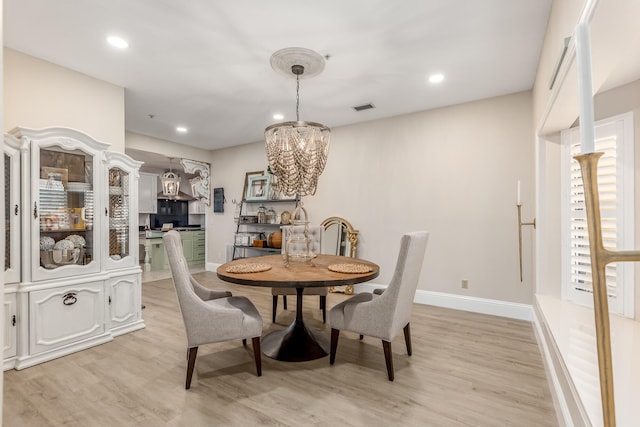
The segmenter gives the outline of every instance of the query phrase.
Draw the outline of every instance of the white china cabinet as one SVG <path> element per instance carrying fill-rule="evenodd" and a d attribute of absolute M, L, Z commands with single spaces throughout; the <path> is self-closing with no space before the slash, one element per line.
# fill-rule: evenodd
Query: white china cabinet
<path fill-rule="evenodd" d="M 108 145 L 75 130 L 64 128 L 51 128 L 39 130 L 15 128 L 4 139 L 19 146 L 21 174 L 11 175 L 20 177 L 18 194 L 22 194 L 22 209 L 16 201 L 15 210 L 21 218 L 20 228 L 22 248 L 17 251 L 20 276 L 15 286 L 17 330 L 15 364 L 7 363 L 9 357 L 5 346 L 5 368 L 23 368 L 112 340 L 114 336 L 144 327 L 141 312 L 141 270 L 138 264 L 138 234 L 134 219 L 137 215 L 137 189 L 140 163 L 123 154 L 107 151 Z M 5 148 L 5 166 L 10 149 Z"/>

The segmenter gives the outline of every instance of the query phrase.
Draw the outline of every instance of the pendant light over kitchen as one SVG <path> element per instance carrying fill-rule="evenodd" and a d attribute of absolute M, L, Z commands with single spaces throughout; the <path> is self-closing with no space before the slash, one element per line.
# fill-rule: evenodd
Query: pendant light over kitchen
<path fill-rule="evenodd" d="M 161 176 L 162 190 L 163 196 L 172 197 L 177 197 L 179 193 L 180 184 L 181 178 L 177 174 L 172 171 L 172 164 L 173 158 L 169 158 L 170 164 L 170 169 Z"/>

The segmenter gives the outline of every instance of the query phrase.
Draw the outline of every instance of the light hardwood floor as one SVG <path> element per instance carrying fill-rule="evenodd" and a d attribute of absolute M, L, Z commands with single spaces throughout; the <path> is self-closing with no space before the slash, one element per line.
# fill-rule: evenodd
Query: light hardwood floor
<path fill-rule="evenodd" d="M 357 335 L 343 332 L 340 337 L 335 365 L 329 366 L 328 357 L 309 362 L 287 363 L 263 357 L 263 377 L 256 377 L 250 342 L 245 348 L 240 341 L 200 346 L 191 390 L 185 390 L 186 340 L 172 280 L 166 279 L 143 284 L 145 329 L 118 337 L 112 342 L 20 371 L 6 371 L 4 378 L 4 426 L 251 426 L 558 426 L 557 420 L 532 326 L 526 322 L 423 305 L 414 305 L 411 324 L 413 356 L 407 356 L 402 333 L 393 342 L 395 382 L 387 381 L 381 341 L 367 337 L 360 342 Z M 284 312 L 280 301 L 276 325 L 271 323 L 271 296 L 268 288 L 253 288 L 220 282 L 213 272 L 194 274 L 205 285 L 247 296 L 256 304 L 264 319 L 264 333 L 284 327 L 293 319 L 293 300 Z M 305 298 L 305 318 L 313 327 L 322 328 L 318 297 Z M 346 297 L 340 294 L 329 294 L 328 308 Z"/>

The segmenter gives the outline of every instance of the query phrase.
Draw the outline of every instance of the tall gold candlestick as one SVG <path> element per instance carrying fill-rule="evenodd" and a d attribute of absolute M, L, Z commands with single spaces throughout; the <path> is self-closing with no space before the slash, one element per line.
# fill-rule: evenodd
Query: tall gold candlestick
<path fill-rule="evenodd" d="M 604 248 L 602 235 L 597 175 L 597 163 L 603 153 L 599 152 L 578 155 L 574 157 L 579 163 L 582 172 L 589 239 L 593 292 L 597 350 L 604 427 L 616 427 L 615 414 L 612 359 L 611 349 L 609 316 L 605 268 L 608 263 L 619 262 L 640 261 L 640 251 L 612 251 Z"/>

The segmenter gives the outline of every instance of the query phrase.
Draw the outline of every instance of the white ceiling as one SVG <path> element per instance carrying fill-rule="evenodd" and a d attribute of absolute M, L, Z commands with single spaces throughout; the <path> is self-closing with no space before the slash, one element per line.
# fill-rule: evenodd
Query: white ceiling
<path fill-rule="evenodd" d="M 321 1 L 287 0 L 187 1 L 165 0 L 4 0 L 4 46 L 125 87 L 126 130 L 203 148 L 214 149 L 263 140 L 263 128 L 277 121 L 271 117 L 276 111 L 285 114 L 284 121 L 295 120 L 295 81 L 271 70 L 269 59 L 272 53 L 284 47 L 305 47 L 329 57 L 323 74 L 300 82 L 300 119 L 318 122 L 335 127 L 532 89 L 552 0 L 325 0 Z M 105 37 L 114 34 L 127 39 L 131 47 L 121 52 L 106 44 Z M 445 74 L 445 81 L 438 86 L 427 83 L 427 75 L 437 72 Z M 352 107 L 370 102 L 377 108 L 357 113 Z M 186 136 L 175 133 L 176 125 L 189 127 Z"/>

